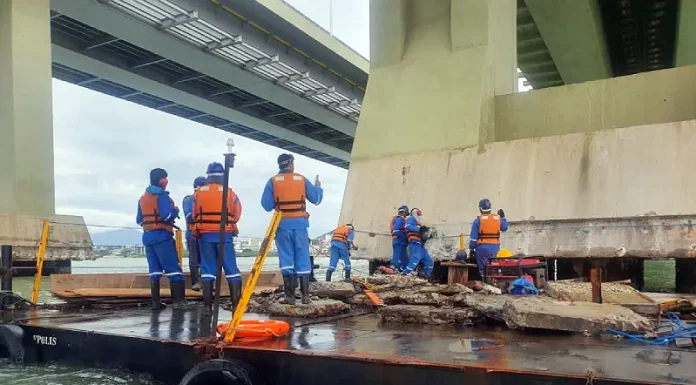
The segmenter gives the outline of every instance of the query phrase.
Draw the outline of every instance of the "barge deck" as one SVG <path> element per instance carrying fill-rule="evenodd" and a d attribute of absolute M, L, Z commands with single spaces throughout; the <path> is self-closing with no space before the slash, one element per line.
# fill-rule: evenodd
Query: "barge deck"
<path fill-rule="evenodd" d="M 566 384 L 659 383 L 696 384 L 696 351 L 650 346 L 608 337 L 600 338 L 577 335 L 522 332 L 493 327 L 482 329 L 380 323 L 375 313 L 325 319 L 291 319 L 291 333 L 284 338 L 248 344 L 236 343 L 231 346 L 210 345 L 210 331 L 199 309 L 180 311 L 167 309 L 158 313 L 142 310 L 96 311 L 0 311 L 0 325 L 17 325 L 25 352 L 24 363 L 62 362 L 90 366 L 118 367 L 137 372 L 149 373 L 165 384 L 177 384 L 196 364 L 215 358 L 240 360 L 255 368 L 260 377 L 253 383 L 284 384 L 477 384 L 562 383 Z M 229 312 L 221 311 L 221 320 L 230 319 Z M 264 318 L 256 314 L 244 318 Z"/>

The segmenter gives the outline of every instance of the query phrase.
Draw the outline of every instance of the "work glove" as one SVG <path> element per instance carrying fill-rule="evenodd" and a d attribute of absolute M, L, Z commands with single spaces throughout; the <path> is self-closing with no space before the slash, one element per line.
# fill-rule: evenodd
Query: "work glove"
<path fill-rule="evenodd" d="M 500 209 L 498 210 L 498 214 L 501 218 L 505 218 L 505 214 L 503 210 L 504 209 Z"/>
<path fill-rule="evenodd" d="M 356 251 L 358 250 L 358 246 L 355 244 L 352 245 L 352 250 L 356 250 Z"/>

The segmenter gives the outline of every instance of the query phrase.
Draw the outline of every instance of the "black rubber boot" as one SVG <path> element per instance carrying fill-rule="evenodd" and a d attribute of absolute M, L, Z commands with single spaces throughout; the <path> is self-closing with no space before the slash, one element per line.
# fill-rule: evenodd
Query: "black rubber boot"
<path fill-rule="evenodd" d="M 314 264 L 314 256 L 310 256 L 311 271 L 310 274 L 310 282 L 317 282 L 314 271 L 317 267 L 318 266 Z"/>
<path fill-rule="evenodd" d="M 300 277 L 300 289 L 302 297 L 302 304 L 310 304 L 311 300 L 309 294 L 309 275 L 305 275 Z"/>
<path fill-rule="evenodd" d="M 171 293 L 173 300 L 173 309 L 184 309 L 189 305 L 185 299 L 185 284 L 184 280 L 179 282 L 170 282 L 170 287 Z"/>
<path fill-rule="evenodd" d="M 296 280 L 296 276 L 292 275 L 283 275 L 284 287 L 284 295 L 285 293 L 284 303 L 288 305 L 295 305 L 296 300 L 295 295 Z"/>
<path fill-rule="evenodd" d="M 351 270 L 345 270 L 345 275 L 344 280 L 347 282 L 351 282 Z"/>
<path fill-rule="evenodd" d="M 203 313 L 204 316 L 211 316 L 212 314 L 213 295 L 214 281 L 203 281 L 202 286 L 204 306 Z"/>
<path fill-rule="evenodd" d="M 160 293 L 160 280 L 150 280 L 151 285 L 152 311 L 158 311 L 163 309 L 167 306 L 161 302 Z"/>
<path fill-rule="evenodd" d="M 200 277 L 199 272 L 199 268 L 197 267 L 192 267 L 190 273 L 192 289 L 192 290 L 197 291 L 201 291 Z"/>
<path fill-rule="evenodd" d="M 332 271 L 331 270 L 327 270 L 326 275 L 326 282 L 331 282 Z"/>
<path fill-rule="evenodd" d="M 233 315 L 241 298 L 242 292 L 242 280 L 228 280 L 230 290 L 231 298 L 231 306 L 232 304 L 231 310 Z"/>

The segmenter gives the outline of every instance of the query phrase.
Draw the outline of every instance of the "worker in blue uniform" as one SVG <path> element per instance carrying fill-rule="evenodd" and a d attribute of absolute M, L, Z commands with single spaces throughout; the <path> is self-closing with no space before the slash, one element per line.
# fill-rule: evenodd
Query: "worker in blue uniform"
<path fill-rule="evenodd" d="M 423 263 L 423 267 L 418 272 L 419 276 L 426 279 L 430 278 L 433 268 L 433 261 L 427 250 L 424 246 L 421 233 L 422 221 L 421 223 L 422 214 L 421 210 L 415 208 L 411 210 L 410 215 L 406 221 L 405 227 L 407 231 L 407 237 L 409 244 L 410 256 L 408 266 L 401 272 L 405 275 L 411 274 L 415 270 L 419 263 Z"/>
<path fill-rule="evenodd" d="M 227 203 L 227 217 L 224 232 L 223 256 L 219 256 L 220 232 L 222 217 L 224 182 L 224 166 L 216 161 L 208 165 L 206 184 L 198 188 L 194 196 L 193 218 L 194 222 L 194 236 L 198 236 L 200 240 L 201 264 L 201 278 L 203 285 L 204 315 L 210 315 L 212 310 L 213 294 L 213 287 L 216 279 L 218 259 L 222 257 L 222 265 L 226 279 L 228 283 L 231 297 L 232 309 L 236 309 L 241 297 L 242 285 L 241 274 L 237 265 L 233 240 L 239 233 L 237 224 L 242 214 L 242 204 L 233 189 L 228 188 Z"/>
<path fill-rule="evenodd" d="M 309 224 L 306 200 L 318 206 L 323 198 L 323 192 L 318 176 L 313 184 L 302 175 L 294 171 L 294 157 L 290 154 L 281 154 L 277 160 L 280 172 L 268 180 L 261 198 L 261 205 L 267 211 L 275 210 L 282 212 L 282 218 L 277 230 L 275 240 L 278 250 L 280 270 L 283 276 L 285 295 L 285 304 L 295 305 L 295 288 L 299 277 L 303 305 L 310 303 L 309 290 L 309 279 L 312 268 L 309 252 L 309 239 L 308 230 Z"/>
<path fill-rule="evenodd" d="M 403 205 L 398 208 L 397 216 L 392 217 L 390 223 L 390 231 L 392 239 L 393 254 L 390 267 L 396 271 L 403 271 L 406 267 L 408 265 L 409 259 L 407 252 L 408 241 L 406 228 L 405 227 L 407 217 L 408 219 L 409 210 L 408 206 Z"/>
<path fill-rule="evenodd" d="M 497 215 L 491 213 L 492 209 L 492 205 L 490 199 L 482 199 L 479 203 L 479 208 L 480 214 L 473 222 L 469 240 L 470 259 L 475 259 L 479 273 L 483 279 L 485 271 L 485 266 L 489 263 L 491 259 L 496 257 L 500 249 L 500 233 L 508 230 L 508 223 L 503 210 L 499 209 Z"/>
<path fill-rule="evenodd" d="M 179 217 L 179 210 L 176 206 L 166 190 L 168 182 L 168 174 L 164 169 L 156 168 L 150 171 L 150 184 L 139 200 L 136 218 L 136 222 L 143 228 L 142 242 L 145 247 L 151 286 L 152 310 L 157 311 L 164 307 L 160 299 L 160 280 L 164 273 L 169 279 L 174 308 L 179 309 L 186 306 L 184 279 L 173 237 L 175 220 Z"/>
<path fill-rule="evenodd" d="M 191 282 L 191 287 L 193 291 L 201 291 L 199 270 L 200 262 L 200 257 L 198 239 L 193 236 L 194 225 L 193 213 L 194 201 L 193 194 L 184 197 L 182 204 L 186 223 L 186 233 L 185 233 L 189 259 L 189 267 Z M 206 184 L 206 177 L 200 176 L 195 178 L 193 183 L 194 193 L 200 187 Z"/>
<path fill-rule="evenodd" d="M 340 258 L 344 263 L 344 280 L 350 283 L 351 277 L 351 264 L 349 250 L 355 248 L 353 243 L 354 239 L 354 228 L 352 224 L 346 224 L 338 227 L 333 231 L 330 249 L 330 260 L 326 275 L 326 281 L 330 283 L 332 274 L 336 269 Z"/>

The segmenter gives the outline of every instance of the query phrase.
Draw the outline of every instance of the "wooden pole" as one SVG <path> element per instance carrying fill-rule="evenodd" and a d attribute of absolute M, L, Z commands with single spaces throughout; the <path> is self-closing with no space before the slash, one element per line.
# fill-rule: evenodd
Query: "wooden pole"
<path fill-rule="evenodd" d="M 602 303 L 602 269 L 599 265 L 595 263 L 590 272 L 590 276 L 592 289 L 592 301 L 596 303 Z"/>

